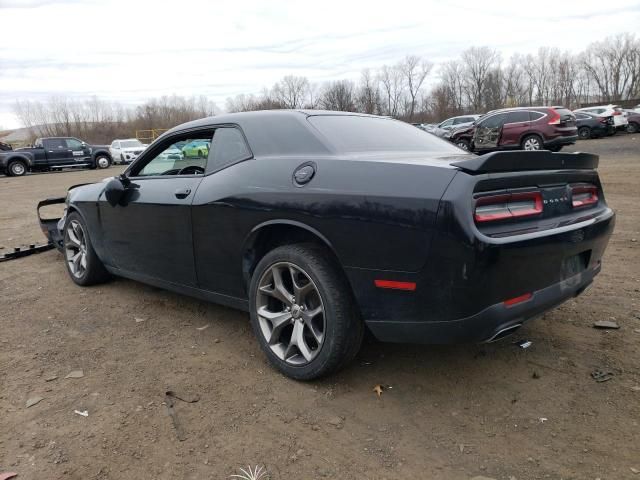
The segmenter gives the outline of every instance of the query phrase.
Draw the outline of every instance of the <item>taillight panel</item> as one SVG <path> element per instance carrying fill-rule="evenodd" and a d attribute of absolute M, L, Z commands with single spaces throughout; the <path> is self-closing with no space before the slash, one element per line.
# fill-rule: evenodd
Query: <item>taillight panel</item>
<path fill-rule="evenodd" d="M 572 200 L 572 204 L 573 208 L 579 208 L 597 204 L 599 199 L 598 194 L 598 190 L 596 186 L 587 184 L 581 184 L 577 185 L 571 185 Z"/>
<path fill-rule="evenodd" d="M 507 193 L 480 197 L 476 200 L 474 216 L 476 222 L 480 223 L 517 218 L 528 217 L 541 214 L 543 210 L 542 194 L 538 191 L 534 192 L 529 192 Z"/>

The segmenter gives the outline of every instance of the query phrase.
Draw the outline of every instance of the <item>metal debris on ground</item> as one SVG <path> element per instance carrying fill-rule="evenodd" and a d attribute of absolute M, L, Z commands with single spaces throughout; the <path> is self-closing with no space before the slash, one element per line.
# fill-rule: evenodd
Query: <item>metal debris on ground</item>
<path fill-rule="evenodd" d="M 69 378 L 73 379 L 82 378 L 84 375 L 83 370 L 73 370 L 75 371 L 71 371 L 67 376 L 66 374 L 65 379 L 69 379 Z"/>
<path fill-rule="evenodd" d="M 201 331 L 202 331 L 206 329 L 211 325 L 209 324 L 207 324 L 201 327 L 197 327 L 196 330 Z"/>
<path fill-rule="evenodd" d="M 182 441 L 186 440 L 186 436 L 183 428 L 181 424 L 179 423 L 176 411 L 175 410 L 175 399 L 180 400 L 186 403 L 194 403 L 199 401 L 199 396 L 190 397 L 183 395 L 179 395 L 175 392 L 170 390 L 165 392 L 165 402 L 167 409 L 168 414 L 171 418 L 178 440 Z"/>
<path fill-rule="evenodd" d="M 0 262 L 6 261 L 49 250 L 54 248 L 54 246 L 51 242 L 43 245 L 31 244 L 27 247 L 15 247 L 12 252 L 6 253 L 0 256 Z"/>
<path fill-rule="evenodd" d="M 606 320 L 602 320 L 594 322 L 593 326 L 594 328 L 603 329 L 618 329 L 620 328 L 618 324 L 614 321 Z"/>
<path fill-rule="evenodd" d="M 45 382 L 49 382 L 58 379 L 58 376 L 56 375 L 51 375 L 47 377 L 44 378 Z"/>
<path fill-rule="evenodd" d="M 88 417 L 88 415 L 89 415 L 87 410 L 82 411 L 76 410 L 74 410 L 74 413 L 80 415 L 84 417 Z"/>
<path fill-rule="evenodd" d="M 527 340 L 523 340 L 515 343 L 520 347 L 520 348 L 525 349 L 529 348 L 532 344 L 532 342 Z"/>
<path fill-rule="evenodd" d="M 141 323 L 145 321 L 145 319 L 143 318 L 138 317 L 134 317 L 136 323 Z"/>
<path fill-rule="evenodd" d="M 609 380 L 614 377 L 615 374 L 613 372 L 609 371 L 595 370 L 595 371 L 591 373 L 592 378 L 598 382 L 600 383 L 605 382 Z"/>
<path fill-rule="evenodd" d="M 37 404 L 44 399 L 43 397 L 39 396 L 29 398 L 26 402 L 26 408 L 28 408 Z"/>

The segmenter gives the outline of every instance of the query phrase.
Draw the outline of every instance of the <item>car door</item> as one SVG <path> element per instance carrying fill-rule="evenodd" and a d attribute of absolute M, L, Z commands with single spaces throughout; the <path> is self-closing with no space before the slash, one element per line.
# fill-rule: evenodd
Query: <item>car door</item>
<path fill-rule="evenodd" d="M 507 113 L 505 119 L 499 144 L 502 147 L 519 147 L 523 135 L 530 127 L 530 116 L 529 111 L 519 110 Z"/>
<path fill-rule="evenodd" d="M 497 113 L 484 119 L 477 124 L 473 138 L 474 150 L 487 150 L 497 148 L 499 141 L 503 125 L 506 119 L 507 115 L 506 113 Z"/>
<path fill-rule="evenodd" d="M 79 164 L 89 163 L 91 156 L 91 152 L 89 148 L 81 141 L 75 138 L 67 138 L 65 141 L 69 152 L 71 157 L 72 163 Z"/>
<path fill-rule="evenodd" d="M 438 125 L 438 129 L 439 128 L 446 130 L 450 130 L 452 127 L 454 123 L 454 119 L 453 118 L 445 121 Z"/>
<path fill-rule="evenodd" d="M 187 159 L 166 154 L 168 150 L 175 149 L 175 142 L 200 140 L 206 143 L 211 143 L 212 130 L 173 135 L 140 156 L 127 172 L 127 178 L 130 182 L 120 203 L 114 207 L 107 203 L 103 193 L 100 198 L 99 207 L 107 263 L 134 276 L 192 287 L 197 285 L 193 251 L 191 207 L 197 189 L 203 178 L 208 158 Z"/>
<path fill-rule="evenodd" d="M 47 139 L 43 139 L 43 145 L 46 155 L 47 161 L 49 166 L 64 166 L 73 163 L 73 160 L 70 152 L 67 146 L 65 139 L 61 138 L 49 138 Z"/>

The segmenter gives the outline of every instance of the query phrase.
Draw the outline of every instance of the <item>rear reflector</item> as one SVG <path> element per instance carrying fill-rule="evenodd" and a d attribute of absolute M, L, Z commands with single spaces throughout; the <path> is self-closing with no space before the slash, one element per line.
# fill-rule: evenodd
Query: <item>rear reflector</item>
<path fill-rule="evenodd" d="M 540 214 L 543 209 L 542 197 L 540 192 L 524 192 L 522 193 L 512 193 L 487 196 L 477 199 L 474 217 L 476 222 L 484 222 L 501 220 L 531 216 Z"/>
<path fill-rule="evenodd" d="M 510 307 L 515 305 L 526 301 L 532 298 L 532 293 L 527 293 L 520 296 L 504 301 L 503 303 L 506 307 Z"/>
<path fill-rule="evenodd" d="M 388 280 L 384 280 L 376 279 L 374 282 L 376 287 L 380 288 L 401 290 L 410 291 L 415 291 L 416 287 L 416 282 L 404 282 Z"/>
<path fill-rule="evenodd" d="M 574 208 L 586 206 L 596 204 L 598 201 L 598 193 L 597 188 L 593 185 L 577 185 L 571 187 L 572 193 L 572 205 Z"/>

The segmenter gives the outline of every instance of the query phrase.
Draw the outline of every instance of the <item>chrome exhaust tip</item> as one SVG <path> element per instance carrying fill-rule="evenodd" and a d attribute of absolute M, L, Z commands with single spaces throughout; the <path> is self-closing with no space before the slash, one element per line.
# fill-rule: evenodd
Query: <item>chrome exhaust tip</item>
<path fill-rule="evenodd" d="M 486 339 L 486 343 L 494 342 L 512 334 L 523 325 L 520 323 L 517 324 L 511 325 L 500 330 L 487 340 Z"/>

